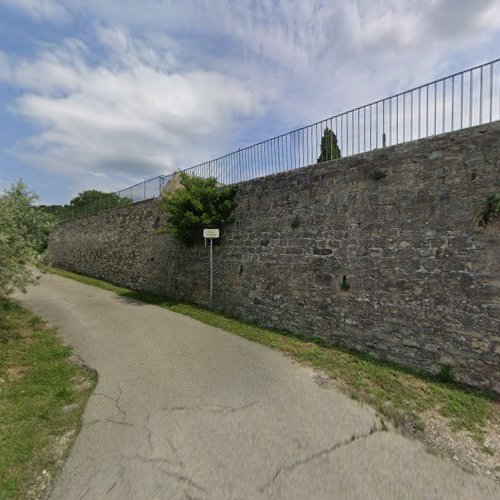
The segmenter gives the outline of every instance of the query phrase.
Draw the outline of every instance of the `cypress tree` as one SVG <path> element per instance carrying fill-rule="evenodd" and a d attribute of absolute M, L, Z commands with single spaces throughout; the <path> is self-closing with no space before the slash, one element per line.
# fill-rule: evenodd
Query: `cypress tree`
<path fill-rule="evenodd" d="M 337 142 L 337 138 L 334 132 L 330 129 L 327 126 L 321 140 L 321 151 L 317 161 L 319 163 L 339 158 L 341 157 L 341 153 Z"/>

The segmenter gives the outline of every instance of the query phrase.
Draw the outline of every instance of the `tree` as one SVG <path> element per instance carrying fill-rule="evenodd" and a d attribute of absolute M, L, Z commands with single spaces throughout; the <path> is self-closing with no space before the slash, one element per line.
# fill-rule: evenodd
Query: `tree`
<path fill-rule="evenodd" d="M 235 206 L 234 199 L 237 188 L 233 186 L 219 186 L 215 178 L 202 178 L 188 175 L 182 172 L 179 176 L 181 186 L 173 191 L 166 190 L 162 192 L 162 208 L 166 214 L 166 224 L 162 231 L 170 233 L 177 239 L 189 245 L 193 244 L 200 237 L 204 228 L 220 228 L 225 224 L 233 222 L 232 212 Z"/>
<path fill-rule="evenodd" d="M 341 152 L 338 146 L 337 138 L 334 132 L 330 128 L 326 127 L 323 135 L 321 141 L 321 151 L 317 161 L 319 163 L 331 160 L 341 158 Z"/>
<path fill-rule="evenodd" d="M 0 196 L 0 293 L 9 294 L 18 289 L 24 290 L 27 285 L 37 281 L 31 269 L 38 254 L 46 248 L 49 233 L 55 224 L 55 218 L 34 206 L 33 203 L 37 198 L 36 194 L 27 191 L 26 185 L 19 181 Z"/>
<path fill-rule="evenodd" d="M 114 193 L 108 193 L 97 190 L 87 190 L 80 193 L 69 202 L 72 207 L 97 206 L 104 208 L 110 208 L 125 205 L 131 202 L 132 200 Z"/>

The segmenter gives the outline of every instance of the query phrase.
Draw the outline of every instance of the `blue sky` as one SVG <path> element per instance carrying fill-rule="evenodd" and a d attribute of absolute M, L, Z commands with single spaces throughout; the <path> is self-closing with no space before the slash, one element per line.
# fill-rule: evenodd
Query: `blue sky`
<path fill-rule="evenodd" d="M 203 0 L 0 0 L 0 190 L 21 177 L 39 195 L 41 203 L 63 203 L 83 189 L 117 190 L 157 175 L 183 168 L 401 90 L 500 56 L 500 2 L 493 0 L 241 0 L 235 1 Z"/>

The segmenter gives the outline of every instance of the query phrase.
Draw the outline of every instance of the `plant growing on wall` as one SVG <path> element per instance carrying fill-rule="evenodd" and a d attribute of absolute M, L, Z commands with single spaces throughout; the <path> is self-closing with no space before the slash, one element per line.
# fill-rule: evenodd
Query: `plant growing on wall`
<path fill-rule="evenodd" d="M 232 213 L 235 207 L 234 198 L 237 190 L 236 186 L 220 186 L 215 178 L 202 178 L 189 175 L 185 173 L 180 173 L 180 187 L 174 191 L 168 192 L 167 190 L 162 193 L 162 208 L 166 215 L 166 224 L 162 231 L 170 233 L 177 239 L 188 245 L 192 244 L 201 236 L 203 228 L 220 228 L 224 225 L 234 221 Z"/>
<path fill-rule="evenodd" d="M 479 224 L 483 226 L 487 226 L 489 222 L 498 217 L 500 217 L 500 195 L 492 194 L 487 199 L 485 205 L 483 209 L 479 215 Z"/>
<path fill-rule="evenodd" d="M 321 140 L 321 150 L 317 162 L 318 163 L 340 158 L 341 154 L 340 150 L 338 146 L 337 138 L 334 132 L 330 128 L 326 127 Z"/>

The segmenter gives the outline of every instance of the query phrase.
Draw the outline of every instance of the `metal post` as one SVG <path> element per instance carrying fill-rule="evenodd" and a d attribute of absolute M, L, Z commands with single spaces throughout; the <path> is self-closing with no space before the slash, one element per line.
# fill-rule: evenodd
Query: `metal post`
<path fill-rule="evenodd" d="M 210 239 L 210 295 L 209 306 L 211 310 L 213 307 L 213 239 Z"/>

